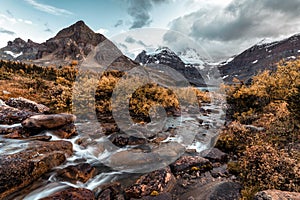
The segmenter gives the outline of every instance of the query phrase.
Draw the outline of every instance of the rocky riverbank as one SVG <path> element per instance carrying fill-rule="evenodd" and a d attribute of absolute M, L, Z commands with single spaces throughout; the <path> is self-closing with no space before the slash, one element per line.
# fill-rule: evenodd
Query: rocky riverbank
<path fill-rule="evenodd" d="M 167 138 L 154 138 L 154 143 L 162 145 L 163 149 L 158 149 L 154 145 L 152 151 L 146 144 L 146 140 L 133 136 L 129 136 L 119 133 L 108 134 L 104 131 L 114 126 L 106 126 L 100 130 L 88 123 L 76 124 L 76 116 L 69 114 L 48 114 L 49 109 L 45 106 L 23 98 L 12 98 L 5 102 L 1 100 L 0 111 L 0 149 L 1 153 L 0 160 L 0 199 L 96 199 L 115 200 L 140 199 L 149 200 L 188 199 L 211 200 L 215 199 L 232 200 L 240 198 L 242 186 L 234 173 L 228 169 L 228 164 L 233 163 L 235 158 L 215 148 L 210 148 L 205 151 L 198 152 L 194 149 L 186 149 L 181 146 L 176 146 L 166 143 L 160 143 Z M 172 155 L 172 148 L 175 154 L 182 151 L 181 156 L 173 162 L 153 171 L 136 173 L 135 168 L 138 164 L 142 165 L 149 162 L 136 159 L 136 163 L 131 163 L 130 155 L 145 155 L 145 159 L 154 152 L 158 155 Z M 208 105 L 202 107 L 201 113 L 205 117 L 198 121 L 198 127 L 202 130 L 212 129 L 217 123 L 209 118 L 210 115 L 219 114 L 219 111 L 211 109 Z M 271 196 L 283 196 L 296 199 L 300 196 L 297 194 L 272 192 L 258 193 L 256 199 L 267 199 Z M 119 154 L 115 154 L 109 159 L 115 162 L 105 162 L 107 152 L 115 148 L 124 148 Z M 167 130 L 166 132 L 176 134 L 176 128 Z M 104 137 L 111 141 L 110 143 L 101 142 Z M 89 137 L 80 134 L 84 132 L 89 132 Z M 126 150 L 127 146 L 135 146 L 130 150 Z M 134 167 L 132 171 L 128 172 L 129 166 Z M 120 167 L 120 162 L 128 166 Z M 111 147 L 107 147 L 108 144 L 115 144 Z"/>

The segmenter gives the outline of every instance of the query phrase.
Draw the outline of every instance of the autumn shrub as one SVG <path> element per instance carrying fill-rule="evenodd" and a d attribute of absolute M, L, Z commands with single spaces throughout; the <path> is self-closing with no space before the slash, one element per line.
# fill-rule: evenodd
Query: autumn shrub
<path fill-rule="evenodd" d="M 257 192 L 262 190 L 273 189 L 277 189 L 281 190 L 288 191 L 300 192 L 300 164 L 299 160 L 290 157 L 286 152 L 282 150 L 278 150 L 267 143 L 259 145 L 254 145 L 246 149 L 242 157 L 239 162 L 240 166 L 241 177 L 243 181 L 244 185 L 244 190 L 242 191 L 244 198 L 248 199 L 252 199 L 252 195 Z"/>
<path fill-rule="evenodd" d="M 272 72 L 266 71 L 254 77 L 250 85 L 245 85 L 237 81 L 232 85 L 223 87 L 227 93 L 228 113 L 231 122 L 222 130 L 217 143 L 217 147 L 238 158 L 238 162 L 227 166 L 234 169 L 229 170 L 239 173 L 239 180 L 243 183 L 244 187 L 242 194 L 244 199 L 253 199 L 253 196 L 256 192 L 267 189 L 273 189 L 293 191 L 299 192 L 300 162 L 299 146 L 300 142 L 299 125 L 299 109 L 300 61 L 294 61 L 292 62 L 281 62 L 276 70 Z"/>

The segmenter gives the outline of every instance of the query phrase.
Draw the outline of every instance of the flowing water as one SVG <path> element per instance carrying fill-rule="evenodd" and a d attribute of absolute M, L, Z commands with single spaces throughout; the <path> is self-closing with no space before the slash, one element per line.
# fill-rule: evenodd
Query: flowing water
<path fill-rule="evenodd" d="M 220 129 L 224 122 L 224 101 L 220 101 L 216 100 L 209 104 L 203 104 L 201 108 L 203 112 L 189 113 L 182 112 L 180 117 L 169 117 L 164 121 L 164 125 L 157 135 L 162 135 L 164 139 L 158 143 L 147 143 L 143 148 L 136 145 L 128 146 L 121 148 L 113 145 L 106 135 L 89 135 L 83 134 L 79 131 L 79 135 L 71 139 L 63 139 L 72 143 L 74 152 L 72 156 L 68 158 L 64 164 L 57 167 L 20 192 L 14 199 L 18 199 L 33 200 L 41 198 L 68 187 L 83 188 L 94 190 L 102 184 L 118 180 L 125 186 L 130 184 L 137 177 L 141 174 L 166 166 L 178 159 L 187 149 L 193 149 L 198 152 L 211 148 L 215 143 Z M 58 180 L 56 176 L 57 169 L 61 169 L 71 165 L 79 164 L 80 163 L 88 163 L 97 168 L 98 174 L 87 182 L 85 183 L 78 182 L 75 184 Z M 29 146 L 29 141 L 6 139 L 0 136 L 0 154 L 13 154 L 25 149 Z M 78 130 L 93 126 L 88 122 L 76 123 Z M 147 124 L 147 130 L 154 131 L 158 126 L 157 122 Z M 86 146 L 78 145 L 76 141 L 85 138 Z M 62 140 L 49 132 L 45 133 L 52 136 L 52 140 Z M 135 125 L 135 129 L 144 128 L 139 125 Z M 18 124 L 12 126 L 18 126 Z"/>

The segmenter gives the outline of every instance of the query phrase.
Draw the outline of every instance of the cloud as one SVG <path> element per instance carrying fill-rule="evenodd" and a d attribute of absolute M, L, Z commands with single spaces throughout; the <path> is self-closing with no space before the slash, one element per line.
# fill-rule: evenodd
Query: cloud
<path fill-rule="evenodd" d="M 47 13 L 54 15 L 72 15 L 73 13 L 67 10 L 55 7 L 50 5 L 39 3 L 35 0 L 24 0 L 28 3 L 34 7 L 34 8 Z"/>
<path fill-rule="evenodd" d="M 101 28 L 100 29 L 96 31 L 96 33 L 105 34 L 109 32 L 109 30 Z"/>
<path fill-rule="evenodd" d="M 14 16 L 11 12 L 10 10 L 6 10 L 6 14 L 7 13 L 9 17 L 14 18 Z"/>
<path fill-rule="evenodd" d="M 127 36 L 124 41 L 130 44 L 137 44 L 141 45 L 145 47 L 147 47 L 147 46 L 144 42 L 140 40 L 136 40 L 132 37 L 131 36 Z"/>
<path fill-rule="evenodd" d="M 123 20 L 118 20 L 114 26 L 115 27 L 117 27 L 123 25 Z"/>
<path fill-rule="evenodd" d="M 277 39 L 300 31 L 300 0 L 266 0 L 262 1 L 250 0 L 234 0 L 224 6 L 214 5 L 197 10 L 197 11 L 173 20 L 170 24 L 171 29 L 185 34 L 201 43 L 202 45 L 207 47 L 213 54 L 223 53 L 223 55 L 230 53 L 239 53 L 242 49 L 257 42 L 263 38 L 272 38 Z M 172 32 L 165 36 L 172 37 Z M 169 43 L 172 42 L 169 38 Z"/>
<path fill-rule="evenodd" d="M 15 35 L 16 33 L 12 31 L 7 30 L 3 28 L 0 28 L 0 33 L 2 33 L 10 35 Z"/>
<path fill-rule="evenodd" d="M 127 10 L 128 14 L 133 18 L 133 22 L 131 27 L 129 28 L 131 29 L 136 28 L 140 28 L 146 26 L 147 26 L 152 22 L 150 12 L 153 9 L 154 5 L 160 4 L 163 3 L 167 3 L 171 0 L 127 0 L 129 6 Z"/>

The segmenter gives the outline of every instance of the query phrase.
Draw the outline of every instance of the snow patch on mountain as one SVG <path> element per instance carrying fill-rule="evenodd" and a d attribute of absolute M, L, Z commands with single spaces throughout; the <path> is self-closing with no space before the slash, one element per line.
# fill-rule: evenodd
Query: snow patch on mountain
<path fill-rule="evenodd" d="M 10 55 L 14 58 L 16 58 L 24 54 L 22 53 L 24 52 L 16 53 L 15 53 L 11 51 L 4 51 L 6 54 Z"/>

